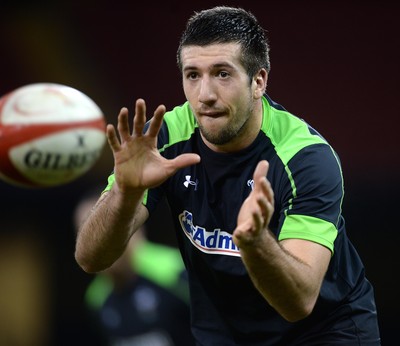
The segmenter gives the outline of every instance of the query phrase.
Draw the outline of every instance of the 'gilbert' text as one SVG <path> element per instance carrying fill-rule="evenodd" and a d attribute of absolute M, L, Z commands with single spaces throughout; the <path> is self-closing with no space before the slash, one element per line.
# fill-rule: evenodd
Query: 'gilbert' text
<path fill-rule="evenodd" d="M 73 153 L 69 154 L 53 152 L 46 152 L 40 151 L 36 149 L 32 149 L 25 154 L 24 161 L 25 165 L 29 168 L 34 169 L 59 170 L 66 170 L 80 168 L 84 168 L 92 165 L 96 161 L 100 154 L 99 150 L 88 151 L 80 153 Z"/>

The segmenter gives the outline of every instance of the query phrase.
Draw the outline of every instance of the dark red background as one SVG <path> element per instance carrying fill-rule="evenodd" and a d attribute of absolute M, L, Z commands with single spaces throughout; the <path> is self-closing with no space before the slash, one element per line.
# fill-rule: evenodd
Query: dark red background
<path fill-rule="evenodd" d="M 268 90 L 271 97 L 290 111 L 306 120 L 323 134 L 339 153 L 343 165 L 347 195 L 343 206 L 350 237 L 356 245 L 366 265 L 367 275 L 375 285 L 384 345 L 396 344 L 395 323 L 399 306 L 395 282 L 400 261 L 395 255 L 399 239 L 399 227 L 397 223 L 400 164 L 398 138 L 400 59 L 399 21 L 400 9 L 398 2 L 373 1 L 282 1 L 230 0 L 222 4 L 244 7 L 253 12 L 267 31 L 271 46 L 271 71 Z M 217 1 L 166 1 L 156 3 L 148 1 L 137 5 L 117 1 L 99 2 L 82 1 L 72 4 L 66 1 L 26 3 L 18 6 L 4 4 L 0 10 L 0 96 L 24 84 L 39 82 L 57 82 L 75 87 L 92 97 L 103 110 L 109 122 L 115 123 L 119 109 L 123 106 L 131 107 L 137 97 L 143 97 L 148 103 L 149 115 L 158 104 L 163 103 L 169 108 L 184 101 L 179 72 L 175 63 L 175 54 L 180 34 L 187 19 L 193 11 L 223 3 Z M 90 173 L 68 186 L 42 191 L 28 191 L 1 183 L 1 196 L 11 215 L 22 213 L 21 199 L 33 221 L 44 225 L 42 234 L 56 260 L 55 275 L 57 279 L 54 337 L 57 345 L 68 344 L 65 335 L 84 334 L 84 322 L 79 320 L 81 294 L 89 278 L 76 265 L 73 257 L 74 237 L 70 219 L 73 207 L 84 191 L 98 184 L 104 184 L 112 166 L 111 152 L 105 148 L 103 157 Z M 165 241 L 172 241 L 156 233 L 152 237 Z"/>

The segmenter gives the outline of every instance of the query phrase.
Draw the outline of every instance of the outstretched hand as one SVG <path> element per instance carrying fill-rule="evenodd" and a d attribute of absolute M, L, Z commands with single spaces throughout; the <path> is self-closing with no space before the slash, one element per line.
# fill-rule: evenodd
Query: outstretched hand
<path fill-rule="evenodd" d="M 160 185 L 177 171 L 181 168 L 195 164 L 200 161 L 200 157 L 196 154 L 182 154 L 173 159 L 169 160 L 161 156 L 157 148 L 157 137 L 166 111 L 165 106 L 161 105 L 157 107 L 151 120 L 148 128 L 144 134 L 143 131 L 146 121 L 146 105 L 144 99 L 137 99 L 135 107 L 135 113 L 133 121 L 133 128 L 131 133 L 128 121 L 128 112 L 127 108 L 122 108 L 118 116 L 118 128 L 119 140 L 114 125 L 107 125 L 106 133 L 109 145 L 113 153 L 114 161 L 114 173 L 117 185 L 120 191 L 125 192 L 143 190 Z"/>
<path fill-rule="evenodd" d="M 253 176 L 254 184 L 254 188 L 243 203 L 239 212 L 237 220 L 237 226 L 233 233 L 233 239 L 235 243 L 240 249 L 253 244 L 256 240 L 257 241 L 262 233 L 266 231 L 274 211 L 274 193 L 269 182 L 266 177 L 270 163 L 264 160 L 258 163 Z"/>

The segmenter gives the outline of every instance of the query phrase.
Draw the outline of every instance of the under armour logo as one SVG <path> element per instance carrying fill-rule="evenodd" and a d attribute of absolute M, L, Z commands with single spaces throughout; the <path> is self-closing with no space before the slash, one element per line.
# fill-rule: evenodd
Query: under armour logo
<path fill-rule="evenodd" d="M 254 188 L 254 180 L 253 179 L 249 179 L 247 182 L 247 186 L 251 187 L 251 190 L 255 189 Z"/>
<path fill-rule="evenodd" d="M 191 185 L 195 187 L 194 189 L 197 190 L 197 188 L 198 180 L 194 181 L 191 180 L 191 176 L 190 175 L 186 175 L 185 177 L 186 181 L 183 182 L 183 185 L 187 188 L 188 188 L 190 184 Z"/>

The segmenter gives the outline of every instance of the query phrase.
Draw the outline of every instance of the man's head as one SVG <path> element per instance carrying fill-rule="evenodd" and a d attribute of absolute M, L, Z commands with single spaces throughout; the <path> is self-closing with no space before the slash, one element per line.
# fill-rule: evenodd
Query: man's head
<path fill-rule="evenodd" d="M 195 13 L 188 21 L 186 28 L 181 37 L 177 53 L 177 65 L 182 72 L 181 52 L 183 47 L 190 46 L 204 46 L 221 43 L 239 43 L 242 49 L 241 61 L 249 77 L 252 78 L 259 70 L 263 68 L 268 72 L 270 71 L 269 47 L 264 30 L 259 24 L 257 20 L 251 13 L 239 8 L 220 6 Z"/>

